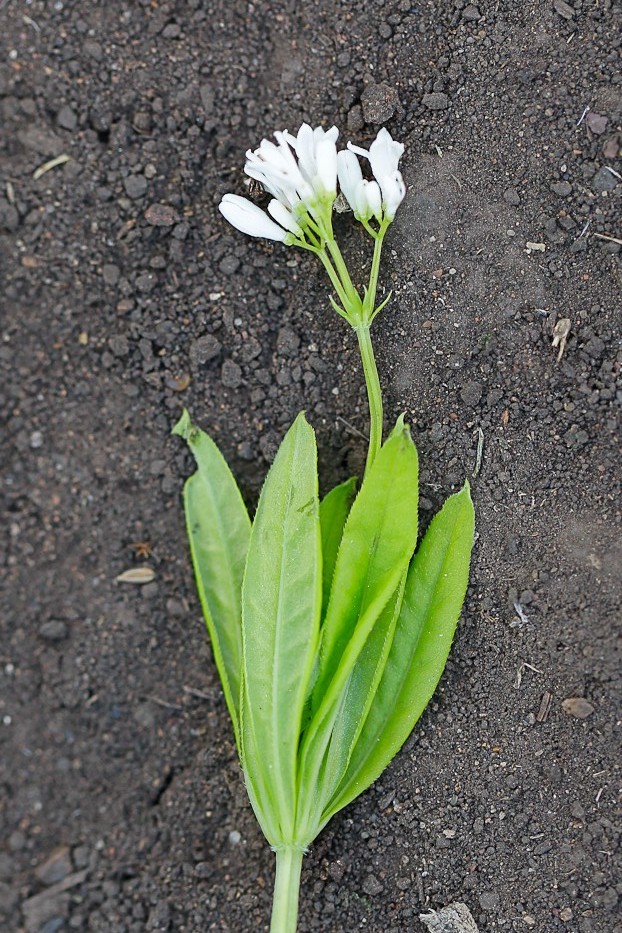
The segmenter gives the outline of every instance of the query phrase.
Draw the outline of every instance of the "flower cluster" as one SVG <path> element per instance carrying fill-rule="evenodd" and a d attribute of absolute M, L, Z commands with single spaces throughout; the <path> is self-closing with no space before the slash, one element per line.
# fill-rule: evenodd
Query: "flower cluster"
<path fill-rule="evenodd" d="M 355 216 L 374 237 L 377 233 L 368 223 L 374 219 L 383 229 L 391 222 L 406 190 L 398 165 L 405 147 L 393 139 L 386 129 L 381 129 L 368 151 L 348 143 L 348 149 L 337 151 L 338 129 L 334 126 L 328 130 L 303 124 L 295 136 L 286 131 L 275 131 L 276 143 L 264 139 L 258 149 L 248 151 L 244 172 L 272 196 L 266 212 L 250 200 L 233 194 L 225 194 L 218 208 L 224 217 L 236 228 L 249 235 L 282 241 L 287 245 L 297 245 L 313 249 L 321 248 L 332 236 L 332 212 L 338 185 Z M 368 160 L 374 180 L 364 179 L 358 156 Z"/>

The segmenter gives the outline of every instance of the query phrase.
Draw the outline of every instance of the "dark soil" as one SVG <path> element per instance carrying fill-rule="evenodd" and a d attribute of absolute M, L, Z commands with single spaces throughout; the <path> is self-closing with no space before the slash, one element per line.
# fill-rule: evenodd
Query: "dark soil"
<path fill-rule="evenodd" d="M 406 147 L 402 170 L 409 189 L 389 237 L 381 279 L 394 296 L 374 330 L 389 422 L 405 409 L 421 453 L 423 522 L 473 471 L 482 440 L 481 468 L 473 484 L 479 532 L 469 593 L 448 668 L 434 700 L 408 743 L 377 784 L 329 825 L 305 860 L 300 931 L 423 931 L 418 913 L 457 900 L 467 902 L 481 931 L 620 933 L 619 815 L 620 635 L 620 260 L 622 172 L 622 9 L 614 0 L 420 0 L 317 0 L 313 3 L 235 0 L 0 0 L 0 240 L 3 274 L 0 410 L 3 421 L 1 740 L 0 927 L 5 932 L 267 931 L 274 863 L 246 801 L 227 715 L 202 625 L 185 540 L 179 491 L 192 466 L 183 444 L 169 434 L 184 405 L 220 444 L 252 505 L 283 431 L 303 406 L 318 433 L 324 489 L 362 467 L 367 423 L 364 389 L 354 339 L 327 304 L 327 285 L 310 256 L 250 239 L 226 227 L 215 207 L 224 191 L 243 192 L 243 152 L 277 128 L 295 129 L 304 120 L 342 127 L 342 141 L 370 142 L 381 120 Z M 346 216 L 340 222 L 351 261 L 367 261 L 368 243 Z M 120 572 L 145 564 L 155 569 L 155 581 L 142 586 L 115 583 Z M 561 362 L 551 344 L 555 323 L 566 317 L 572 326 Z M 35 170 L 61 154 L 71 159 L 34 178 Z"/>

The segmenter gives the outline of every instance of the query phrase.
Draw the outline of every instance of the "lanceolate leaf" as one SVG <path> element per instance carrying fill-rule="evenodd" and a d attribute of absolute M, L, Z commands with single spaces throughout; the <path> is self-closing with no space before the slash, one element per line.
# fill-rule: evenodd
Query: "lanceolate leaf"
<path fill-rule="evenodd" d="M 346 774 L 322 817 L 322 825 L 372 783 L 381 773 L 405 741 L 432 696 L 445 666 L 466 590 L 474 529 L 474 515 L 468 483 L 461 491 L 447 500 L 439 514 L 434 518 L 412 563 L 407 578 L 402 607 L 386 667 L 363 729 L 354 749 Z"/>
<path fill-rule="evenodd" d="M 253 525 L 243 585 L 243 647 L 242 744 L 245 768 L 259 806 L 268 813 L 269 822 L 277 826 L 277 838 L 268 838 L 272 845 L 278 845 L 293 840 L 296 797 L 297 755 L 303 708 L 318 642 L 322 592 L 321 548 L 315 436 L 303 415 L 299 415 L 283 440 L 262 491 Z"/>
<path fill-rule="evenodd" d="M 328 604 L 338 550 L 342 538 L 344 526 L 354 498 L 357 479 L 353 477 L 333 488 L 322 500 L 320 504 L 320 516 L 322 547 L 323 577 L 323 617 Z"/>
<path fill-rule="evenodd" d="M 406 577 L 404 574 L 397 590 L 390 599 L 375 624 L 358 658 L 342 696 L 341 707 L 335 721 L 326 755 L 322 778 L 322 803 L 320 814 L 335 791 L 347 768 L 351 755 L 363 728 L 383 675 L 392 645 L 396 627 L 401 610 Z"/>
<path fill-rule="evenodd" d="M 406 570 L 416 543 L 417 529 L 417 453 L 407 428 L 400 422 L 380 451 L 366 477 L 346 523 L 337 559 L 329 603 L 322 629 L 319 674 L 313 690 L 312 717 L 302 743 L 299 826 L 307 830 L 312 825 L 310 815 L 317 800 L 317 783 L 334 722 L 338 714 L 341 698 L 357 660 L 374 625 Z"/>
<path fill-rule="evenodd" d="M 184 488 L 185 511 L 188 535 L 200 599 L 225 697 L 232 720 L 237 743 L 240 748 L 239 705 L 242 653 L 241 618 L 241 588 L 250 534 L 250 521 L 234 477 L 215 444 L 207 435 L 192 425 L 188 412 L 184 412 L 173 431 L 187 441 L 197 462 L 198 470 L 187 481 Z"/>

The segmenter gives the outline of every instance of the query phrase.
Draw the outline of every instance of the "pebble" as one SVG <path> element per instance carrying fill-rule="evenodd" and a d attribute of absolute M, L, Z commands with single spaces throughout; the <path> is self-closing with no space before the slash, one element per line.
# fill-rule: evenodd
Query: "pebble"
<path fill-rule="evenodd" d="M 590 716 L 594 711 L 594 706 L 583 697 L 571 697 L 562 701 L 562 709 L 568 714 L 576 718 L 584 719 Z"/>
<path fill-rule="evenodd" d="M 490 911 L 497 910 L 500 904 L 500 899 L 499 894 L 493 891 L 484 891 L 479 895 L 479 900 L 481 908 L 486 911 Z"/>
<path fill-rule="evenodd" d="M 65 845 L 54 850 L 46 860 L 35 869 L 35 875 L 40 882 L 47 886 L 58 883 L 66 878 L 71 872 L 73 867 L 69 848 Z"/>
<path fill-rule="evenodd" d="M 223 362 L 221 373 L 221 381 L 225 387 L 235 389 L 242 383 L 242 370 L 240 366 L 232 360 L 228 359 Z"/>
<path fill-rule="evenodd" d="M 103 265 L 102 274 L 105 284 L 109 286 L 115 286 L 119 281 L 121 273 L 119 267 L 110 263 L 108 263 Z"/>
<path fill-rule="evenodd" d="M 349 110 L 347 117 L 347 128 L 349 132 L 354 133 L 358 132 L 363 128 L 364 124 L 363 111 L 361 105 L 355 105 Z"/>
<path fill-rule="evenodd" d="M 481 14 L 477 6 L 470 4 L 464 8 L 462 14 L 462 18 L 467 22 L 476 22 L 481 18 Z"/>
<path fill-rule="evenodd" d="M 504 192 L 503 197 L 506 202 L 512 206 L 518 206 L 521 201 L 518 191 L 514 188 L 509 188 Z"/>
<path fill-rule="evenodd" d="M 565 181 L 561 181 L 551 185 L 551 189 L 553 193 L 561 197 L 565 197 L 569 196 L 572 192 L 572 186 L 569 182 Z"/>
<path fill-rule="evenodd" d="M 233 275 L 238 269 L 240 265 L 240 260 L 234 255 L 226 255 L 221 261 L 219 265 L 219 270 L 225 275 Z"/>
<path fill-rule="evenodd" d="M 431 93 L 425 94 L 422 101 L 423 105 L 428 109 L 432 111 L 441 111 L 447 109 L 449 105 L 449 97 L 445 93 L 436 91 Z"/>
<path fill-rule="evenodd" d="M 125 178 L 123 184 L 127 195 L 130 199 L 134 200 L 142 198 L 146 193 L 148 186 L 146 178 L 141 174 L 133 174 Z"/>
<path fill-rule="evenodd" d="M 53 643 L 62 641 L 68 637 L 69 631 L 66 623 L 61 620 L 50 620 L 39 627 L 38 634 L 44 640 Z"/>
<path fill-rule="evenodd" d="M 394 115 L 400 104 L 396 90 L 388 84 L 380 83 L 378 84 L 370 84 L 366 87 L 361 96 L 362 113 L 365 123 L 372 124 L 379 124 L 387 122 Z"/>
<path fill-rule="evenodd" d="M 78 121 L 77 116 L 73 110 L 65 104 L 59 111 L 56 117 L 57 125 L 63 129 L 70 131 L 74 131 L 76 129 Z"/>
<path fill-rule="evenodd" d="M 383 885 L 379 881 L 372 873 L 365 878 L 362 884 L 362 890 L 368 895 L 373 897 L 381 894 L 384 889 Z"/>
<path fill-rule="evenodd" d="M 612 190 L 617 186 L 618 180 L 614 174 L 609 171 L 607 167 L 601 167 L 592 179 L 592 186 L 593 190 L 600 193 Z"/>
<path fill-rule="evenodd" d="M 212 335 L 207 334 L 197 339 L 192 342 L 189 353 L 191 363 L 195 366 L 203 365 L 218 356 L 221 350 L 221 343 Z"/>
<path fill-rule="evenodd" d="M 147 208 L 145 212 L 145 218 L 150 225 L 161 227 L 168 227 L 172 226 L 178 222 L 179 216 L 173 207 L 169 205 L 160 203 L 154 203 Z"/>
<path fill-rule="evenodd" d="M 461 398 L 465 405 L 474 406 L 478 404 L 483 394 L 483 387 L 481 383 L 472 380 L 464 385 L 461 391 Z"/>
<path fill-rule="evenodd" d="M 83 44 L 84 52 L 95 61 L 100 62 L 103 60 L 104 54 L 102 46 L 97 42 L 92 40 L 88 40 Z"/>
<path fill-rule="evenodd" d="M 282 327 L 278 333 L 276 347 L 278 354 L 282 356 L 296 356 L 300 345 L 300 338 L 290 327 Z"/>

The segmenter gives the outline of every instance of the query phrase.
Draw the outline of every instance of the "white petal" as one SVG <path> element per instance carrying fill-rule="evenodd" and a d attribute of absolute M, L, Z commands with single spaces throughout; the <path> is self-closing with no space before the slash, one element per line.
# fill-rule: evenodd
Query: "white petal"
<path fill-rule="evenodd" d="M 306 123 L 299 128 L 297 136 L 296 154 L 298 158 L 299 167 L 307 182 L 311 183 L 316 173 L 315 144 L 313 129 Z"/>
<path fill-rule="evenodd" d="M 337 154 L 334 140 L 325 137 L 317 143 L 316 152 L 317 175 L 325 192 L 334 195 L 336 194 L 337 170 Z"/>
<path fill-rule="evenodd" d="M 348 150 L 358 155 L 369 159 L 369 151 L 362 148 L 354 145 L 348 140 L 347 146 Z"/>
<path fill-rule="evenodd" d="M 268 205 L 268 212 L 276 222 L 286 229 L 292 232 L 298 237 L 302 236 L 302 230 L 294 218 L 292 212 L 285 207 L 280 201 L 273 199 Z"/>
<path fill-rule="evenodd" d="M 356 190 L 358 185 L 362 180 L 362 173 L 360 164 L 354 152 L 347 150 L 340 150 L 337 154 L 337 164 L 339 184 L 342 192 L 352 209 L 356 210 Z"/>
<path fill-rule="evenodd" d="M 381 177 L 393 174 L 398 168 L 399 160 L 404 151 L 404 146 L 393 140 L 389 132 L 383 127 L 377 135 L 376 140 L 370 145 L 369 155 L 372 171 L 375 176 L 379 181 Z"/>
<path fill-rule="evenodd" d="M 377 182 L 373 181 L 366 184 L 366 197 L 368 206 L 369 214 L 375 216 L 379 223 L 382 219 L 382 197 L 380 188 Z"/>
<path fill-rule="evenodd" d="M 397 170 L 390 175 L 386 176 L 380 180 L 380 184 L 383 198 L 383 207 L 387 218 L 392 220 L 395 215 L 397 208 L 402 201 L 406 193 L 406 187 L 400 172 Z"/>
<path fill-rule="evenodd" d="M 287 235 L 286 231 L 272 220 L 256 205 L 244 198 L 233 194 L 225 194 L 219 205 L 219 210 L 229 223 L 242 232 L 252 236 L 281 241 L 285 241 Z"/>

